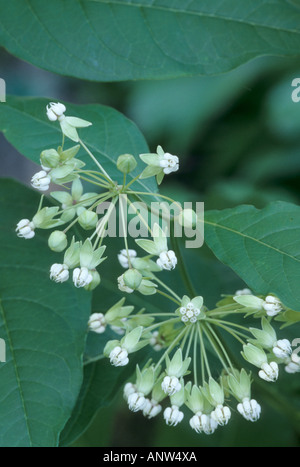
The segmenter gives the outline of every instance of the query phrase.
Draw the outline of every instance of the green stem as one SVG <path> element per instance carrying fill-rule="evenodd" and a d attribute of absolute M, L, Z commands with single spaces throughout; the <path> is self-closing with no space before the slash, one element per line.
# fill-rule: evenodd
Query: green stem
<path fill-rule="evenodd" d="M 214 331 L 211 325 L 207 323 L 207 327 L 212 335 L 217 344 L 213 346 L 212 338 L 211 337 L 207 331 L 206 334 L 218 357 L 221 362 L 221 363 L 226 371 L 228 370 L 228 367 L 224 361 L 221 353 L 222 352 L 230 367 L 233 370 L 232 362 L 231 361 L 220 339 Z M 218 345 L 221 350 L 221 352 L 219 350 L 217 346 Z"/>
<path fill-rule="evenodd" d="M 79 141 L 79 142 L 91 158 L 101 171 L 105 177 L 107 181 L 111 184 L 112 180 L 111 178 L 96 158 L 88 148 L 83 142 L 80 138 Z"/>
<path fill-rule="evenodd" d="M 180 303 L 181 305 L 181 298 L 169 287 L 162 281 L 155 276 L 153 279 L 155 281 L 163 287 L 175 297 Z"/>
<path fill-rule="evenodd" d="M 180 306 L 181 304 L 181 302 L 180 302 L 172 297 L 172 296 L 158 289 L 156 289 L 157 293 L 158 293 L 163 296 L 167 298 L 175 303 Z"/>
<path fill-rule="evenodd" d="M 186 327 L 191 329 L 189 329 L 190 335 L 186 351 L 185 355 L 185 359 L 189 356 L 191 344 L 195 333 L 195 327 L 193 326 L 186 326 Z"/>
<path fill-rule="evenodd" d="M 178 261 L 178 266 L 183 280 L 187 291 L 191 297 L 192 298 L 196 297 L 197 295 L 189 278 L 189 276 L 185 266 L 178 242 L 176 237 L 171 237 L 171 240 L 172 246 Z"/>
<path fill-rule="evenodd" d="M 206 369 L 207 372 L 209 377 L 211 377 L 211 373 L 209 364 L 206 352 L 205 346 L 203 341 L 202 330 L 199 322 L 198 321 L 197 325 L 200 342 L 200 344 L 203 356 Z"/>

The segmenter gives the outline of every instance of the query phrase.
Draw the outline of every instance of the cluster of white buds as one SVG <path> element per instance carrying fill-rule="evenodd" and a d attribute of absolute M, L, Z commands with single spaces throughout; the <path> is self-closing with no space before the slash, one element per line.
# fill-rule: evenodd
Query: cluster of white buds
<path fill-rule="evenodd" d="M 37 172 L 33 177 L 32 176 L 31 183 L 32 187 L 40 191 L 46 191 L 49 189 L 51 181 L 51 176 L 44 170 Z"/>
<path fill-rule="evenodd" d="M 106 328 L 106 321 L 103 313 L 93 313 L 90 317 L 88 323 L 89 329 L 94 332 L 98 334 L 101 334 L 105 332 Z"/>
<path fill-rule="evenodd" d="M 16 229 L 16 230 L 18 237 L 26 239 L 32 239 L 35 235 L 35 226 L 33 222 L 27 219 L 22 219 L 22 220 L 18 222 Z"/>
<path fill-rule="evenodd" d="M 50 279 L 57 283 L 61 283 L 66 282 L 69 278 L 69 267 L 65 264 L 60 264 L 56 263 L 51 266 L 50 271 Z"/>
<path fill-rule="evenodd" d="M 187 322 L 194 323 L 197 321 L 197 318 L 200 314 L 200 310 L 199 308 L 195 308 L 191 301 L 189 302 L 186 307 L 182 307 L 180 308 L 180 312 L 182 315 L 181 321 L 183 322 Z"/>
<path fill-rule="evenodd" d="M 157 260 L 157 265 L 162 269 L 169 270 L 169 271 L 175 268 L 177 264 L 177 258 L 173 250 L 167 250 L 169 251 L 164 251 L 160 254 L 158 259 Z"/>
<path fill-rule="evenodd" d="M 300 357 L 296 353 L 292 353 L 289 359 L 287 359 L 286 363 L 287 363 L 285 367 L 285 371 L 290 374 L 299 373 L 300 371 Z"/>
<path fill-rule="evenodd" d="M 47 116 L 50 121 L 54 121 L 58 120 L 63 116 L 66 111 L 66 109 L 65 105 L 61 103 L 57 103 L 51 102 L 48 106 L 47 104 L 46 110 Z"/>
<path fill-rule="evenodd" d="M 248 421 L 254 422 L 258 420 L 260 418 L 261 412 L 261 407 L 256 400 L 245 397 L 237 406 L 237 409 L 240 414 Z"/>
<path fill-rule="evenodd" d="M 131 263 L 133 259 L 137 257 L 137 253 L 136 251 L 132 249 L 128 249 L 128 251 L 125 250 L 127 249 L 122 249 L 119 254 L 118 257 L 118 259 L 121 265 L 124 269 L 128 269 L 129 267 L 129 262 Z"/>
<path fill-rule="evenodd" d="M 194 324 L 199 320 L 204 318 L 205 314 L 203 304 L 203 296 L 196 297 L 191 300 L 188 296 L 184 296 L 181 302 L 181 307 L 176 311 L 181 318 L 181 321 L 186 324 Z"/>
<path fill-rule="evenodd" d="M 265 299 L 263 306 L 264 310 L 266 311 L 267 315 L 273 317 L 277 315 L 282 311 L 283 311 L 283 307 L 279 299 L 278 298 L 271 295 L 268 295 Z"/>

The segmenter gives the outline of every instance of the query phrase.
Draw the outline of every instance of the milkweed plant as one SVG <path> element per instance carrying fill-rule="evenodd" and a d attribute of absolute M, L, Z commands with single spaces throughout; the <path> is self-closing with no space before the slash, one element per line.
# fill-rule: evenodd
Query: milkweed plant
<path fill-rule="evenodd" d="M 290 309 L 270 290 L 266 296 L 258 295 L 247 288 L 220 297 L 214 308 L 206 306 L 205 289 L 193 293 L 192 285 L 182 297 L 170 285 L 175 267 L 185 271 L 184 259 L 176 254 L 170 243 L 170 234 L 159 222 L 151 223 L 135 209 L 136 214 L 147 230 L 152 239 L 135 238 L 136 249 L 129 248 L 127 235 L 123 235 L 124 245 L 118 256 L 120 271 L 115 278 L 115 286 L 125 295 L 104 313 L 92 313 L 87 324 L 90 333 L 105 334 L 109 328 L 116 337 L 106 342 L 103 354 L 115 368 L 126 366 L 135 353 L 137 359 L 141 349 L 149 348 L 152 357 L 145 363 L 137 364 L 135 375 L 125 385 L 122 393 L 130 411 L 142 413 L 148 419 L 162 415 L 167 425 L 175 426 L 187 418 L 191 429 L 198 433 L 209 435 L 219 428 L 229 424 L 233 410 L 250 422 L 256 422 L 264 413 L 262 402 L 252 397 L 252 380 L 259 378 L 267 385 L 275 384 L 281 373 L 295 374 L 300 372 L 300 357 L 294 352 L 285 327 L 276 331 L 273 322 Z M 49 279 L 59 284 L 72 280 L 74 287 L 92 291 L 101 285 L 101 275 L 105 275 L 106 249 L 106 228 L 118 205 L 122 227 L 126 232 L 126 205 L 134 208 L 133 200 L 154 196 L 170 203 L 177 202 L 157 192 L 153 193 L 136 191 L 134 182 L 153 177 L 159 185 L 174 172 L 180 170 L 180 158 L 165 151 L 158 145 L 156 153 L 139 154 L 145 168 L 128 182 L 128 176 L 137 166 L 137 159 L 131 154 L 121 154 L 117 160 L 117 168 L 123 175 L 123 184 L 118 183 L 103 167 L 100 161 L 80 138 L 78 131 L 88 131 L 92 123 L 76 117 L 68 116 L 66 106 L 61 103 L 50 103 L 46 109 L 47 118 L 55 125 L 59 124 L 62 135 L 62 145 L 55 148 L 45 148 L 40 156 L 40 169 L 31 179 L 31 186 L 42 193 L 37 213 L 19 221 L 15 233 L 25 240 L 33 240 L 37 229 L 53 229 L 48 239 L 49 249 L 57 253 L 57 262 L 49 266 Z M 171 303 L 174 312 L 166 312 L 162 305 L 160 313 L 152 313 L 146 309 L 138 310 L 125 304 L 126 297 L 132 294 L 148 296 L 160 295 Z M 192 228 L 204 222 L 193 209 L 184 209 L 179 207 L 178 213 L 170 220 L 182 227 Z M 77 156 L 82 147 L 94 163 L 94 170 L 87 169 L 84 162 Z M 224 338 L 225 334 L 240 346 L 240 361 L 233 353 Z M 53 183 L 61 187 L 58 191 L 49 191 L 54 206 L 44 206 L 45 194 Z M 86 238 L 78 237 L 69 231 L 77 224 L 86 232 Z M 163 270 L 171 277 L 168 285 L 159 278 Z M 108 202 L 106 213 L 100 218 L 98 209 Z M 257 325 L 253 327 L 246 323 L 249 318 L 256 319 Z M 245 318 L 237 323 L 235 317 Z M 92 187 L 84 192 L 84 186 Z M 66 149 L 66 141 L 71 142 Z"/>

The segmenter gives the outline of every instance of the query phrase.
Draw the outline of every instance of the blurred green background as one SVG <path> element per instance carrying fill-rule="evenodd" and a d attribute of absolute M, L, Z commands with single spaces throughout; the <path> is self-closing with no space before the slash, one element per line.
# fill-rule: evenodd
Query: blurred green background
<path fill-rule="evenodd" d="M 114 107 L 134 121 L 144 134 L 152 151 L 160 144 L 168 152 L 179 155 L 181 163 L 180 171 L 166 178 L 161 188 L 162 193 L 171 194 L 174 199 L 189 201 L 204 201 L 206 209 L 222 209 L 243 204 L 253 204 L 259 209 L 274 199 L 300 203 L 300 104 L 292 101 L 292 80 L 300 76 L 300 64 L 294 60 L 264 57 L 253 61 L 227 74 L 211 77 L 201 77 L 160 81 L 145 81 L 102 84 L 63 77 L 38 69 L 11 56 L 2 49 L 0 53 L 0 77 L 6 80 L 8 94 L 27 96 L 40 96 L 82 104 L 98 103 Z M 112 405 L 99 411 L 87 432 L 76 442 L 74 446 L 148 446 L 299 446 L 300 428 L 293 419 L 293 407 L 299 407 L 299 376 L 290 377 L 283 375 L 278 384 L 279 400 L 282 394 L 285 400 L 280 402 L 270 394 L 264 394 L 264 388 L 257 387 L 257 398 L 264 397 L 266 402 L 262 419 L 254 424 L 245 422 L 235 413 L 229 427 L 218 430 L 212 437 L 193 434 L 186 421 L 176 428 L 166 427 L 162 417 L 149 421 L 139 414 L 130 414 L 120 394 L 114 401 Z M 14 177 L 28 185 L 33 171 L 33 165 L 11 147 L 0 134 L 1 177 Z M 225 276 L 223 293 L 235 292 L 233 288 L 244 285 L 224 267 L 218 275 Z M 214 258 L 204 247 L 200 254 L 203 261 L 214 265 Z M 215 276 L 212 272 L 208 277 L 213 281 Z"/>

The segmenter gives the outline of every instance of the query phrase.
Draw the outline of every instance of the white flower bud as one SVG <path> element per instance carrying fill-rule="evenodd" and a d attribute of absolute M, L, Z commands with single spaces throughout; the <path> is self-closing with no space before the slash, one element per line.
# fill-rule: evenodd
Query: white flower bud
<path fill-rule="evenodd" d="M 189 423 L 192 429 L 193 429 L 198 433 L 202 433 L 202 432 L 208 435 L 213 434 L 216 429 L 218 425 L 217 421 L 209 415 L 205 414 L 202 413 L 202 412 L 198 412 L 190 419 Z"/>
<path fill-rule="evenodd" d="M 94 332 L 100 334 L 104 333 L 106 328 L 106 324 L 104 315 L 101 313 L 93 313 L 90 317 L 88 323 L 89 329 Z"/>
<path fill-rule="evenodd" d="M 272 362 L 268 363 L 263 363 L 261 367 L 261 369 L 258 374 L 260 378 L 268 382 L 274 382 L 278 379 L 279 371 L 278 364 L 275 362 Z"/>
<path fill-rule="evenodd" d="M 252 291 L 250 289 L 246 288 L 239 290 L 236 291 L 234 295 L 237 296 L 248 295 L 252 295 Z"/>
<path fill-rule="evenodd" d="M 159 337 L 159 333 L 158 331 L 154 331 L 150 339 L 149 343 L 153 348 L 155 351 L 159 351 L 162 350 L 163 346 L 161 342 L 160 341 Z"/>
<path fill-rule="evenodd" d="M 127 350 L 120 347 L 121 346 L 116 346 L 110 353 L 109 355 L 110 361 L 113 366 L 123 366 L 127 365 L 129 361 L 128 354 Z"/>
<path fill-rule="evenodd" d="M 276 357 L 281 359 L 288 358 L 292 353 L 292 347 L 290 341 L 287 339 L 281 339 L 276 342 L 273 347 L 273 352 Z"/>
<path fill-rule="evenodd" d="M 165 376 L 163 380 L 161 385 L 162 389 L 166 394 L 170 396 L 180 391 L 181 387 L 181 383 L 180 383 L 178 378 L 174 376 Z"/>
<path fill-rule="evenodd" d="M 51 102 L 46 108 L 47 112 L 47 116 L 50 121 L 55 121 L 59 119 L 64 113 L 66 111 L 66 107 L 63 104 L 59 103 L 55 103 Z"/>
<path fill-rule="evenodd" d="M 170 250 L 169 251 L 165 251 L 161 253 L 160 253 L 159 257 L 156 262 L 158 266 L 162 269 L 169 270 L 169 271 L 175 268 L 177 264 L 177 259 L 175 254 L 174 251 Z"/>
<path fill-rule="evenodd" d="M 129 268 L 129 259 L 130 259 L 131 260 L 137 256 L 137 252 L 135 250 L 131 249 L 128 250 L 128 254 L 127 256 L 127 252 L 126 249 L 122 249 L 119 254 L 118 257 L 119 262 L 124 269 L 128 269 Z M 128 260 L 128 256 L 129 256 L 129 258 Z"/>
<path fill-rule="evenodd" d="M 231 417 L 231 412 L 228 406 L 218 405 L 215 409 L 211 414 L 212 419 L 214 420 L 221 426 L 227 425 L 227 424 Z"/>
<path fill-rule="evenodd" d="M 122 274 L 119 278 L 118 276 L 118 287 L 120 291 L 128 293 L 133 293 L 134 291 L 134 290 L 127 286 L 125 283 L 123 275 Z"/>
<path fill-rule="evenodd" d="M 19 221 L 16 227 L 17 236 L 22 238 L 29 239 L 33 238 L 35 236 L 35 232 L 34 231 L 35 227 L 34 223 L 27 219 L 21 219 L 23 220 Z"/>
<path fill-rule="evenodd" d="M 153 418 L 159 414 L 161 412 L 162 408 L 160 404 L 158 404 L 158 402 L 153 399 L 152 400 L 146 399 L 146 401 L 143 410 L 143 415 L 149 419 Z"/>
<path fill-rule="evenodd" d="M 143 393 L 139 392 L 135 392 L 131 394 L 130 394 L 128 398 L 128 405 L 130 410 L 134 412 L 136 412 L 143 409 L 146 403 L 146 399 Z"/>
<path fill-rule="evenodd" d="M 244 398 L 242 402 L 238 404 L 237 409 L 242 416 L 248 421 L 254 422 L 257 421 L 260 417 L 261 411 L 261 407 L 256 400 L 252 399 L 252 400 L 247 399 L 249 398 Z"/>
<path fill-rule="evenodd" d="M 281 303 L 279 299 L 275 297 L 270 295 L 271 296 L 267 296 L 263 305 L 264 310 L 266 311 L 268 316 L 272 317 L 275 316 L 283 310 L 282 304 Z"/>
<path fill-rule="evenodd" d="M 79 288 L 84 287 L 91 283 L 93 279 L 93 277 L 89 270 L 85 267 L 81 267 L 83 268 L 76 268 L 73 272 L 73 280 L 75 287 Z"/>
<path fill-rule="evenodd" d="M 300 358 L 296 353 L 292 353 L 290 359 L 290 360 L 286 366 L 285 367 L 285 371 L 290 374 L 292 374 L 300 372 Z"/>
<path fill-rule="evenodd" d="M 50 279 L 56 282 L 57 283 L 62 283 L 68 280 L 69 278 L 69 269 L 67 265 L 65 264 L 56 264 L 58 263 L 51 265 L 50 274 Z"/>
<path fill-rule="evenodd" d="M 169 174 L 178 170 L 179 168 L 179 158 L 176 156 L 172 155 L 169 153 L 165 153 L 159 162 L 160 167 L 162 167 L 165 174 Z"/>
<path fill-rule="evenodd" d="M 40 191 L 47 191 L 49 188 L 51 182 L 51 178 L 47 173 L 46 171 L 42 170 L 34 175 L 31 180 L 31 184 L 33 188 L 37 189 Z"/>
<path fill-rule="evenodd" d="M 124 385 L 123 395 L 125 400 L 128 401 L 128 397 L 132 394 L 136 392 L 136 385 L 130 382 L 129 382 Z"/>
<path fill-rule="evenodd" d="M 184 416 L 183 412 L 180 411 L 178 406 L 174 405 L 171 406 L 173 407 L 167 407 L 164 412 L 164 418 L 166 422 L 167 425 L 171 426 L 175 426 L 182 421 L 182 420 Z"/>

